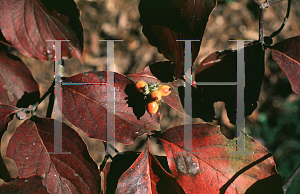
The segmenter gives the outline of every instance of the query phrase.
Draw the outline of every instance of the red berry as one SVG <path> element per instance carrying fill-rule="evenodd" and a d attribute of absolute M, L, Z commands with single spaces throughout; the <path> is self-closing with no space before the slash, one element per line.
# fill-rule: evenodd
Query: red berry
<path fill-rule="evenodd" d="M 157 90 L 153 91 L 150 93 L 150 100 L 153 101 L 157 101 L 161 100 L 161 92 Z"/>
<path fill-rule="evenodd" d="M 171 92 L 172 88 L 170 86 L 166 85 L 162 85 L 160 86 L 158 91 L 160 91 L 162 97 L 163 96 L 168 96 Z"/>
<path fill-rule="evenodd" d="M 137 91 L 143 93 L 144 91 L 145 86 L 148 85 L 148 84 L 142 81 L 138 81 L 135 85 Z"/>
<path fill-rule="evenodd" d="M 155 102 L 151 102 L 146 105 L 146 110 L 147 110 L 149 114 L 154 114 L 158 111 L 159 105 Z"/>

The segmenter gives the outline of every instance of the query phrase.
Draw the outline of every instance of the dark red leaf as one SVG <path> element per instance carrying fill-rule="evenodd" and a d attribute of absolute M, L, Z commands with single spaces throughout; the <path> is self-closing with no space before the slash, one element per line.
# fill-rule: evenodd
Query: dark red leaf
<path fill-rule="evenodd" d="M 207 121 L 211 121 L 214 117 L 213 103 L 219 101 L 225 102 L 227 113 L 231 123 L 235 124 L 236 120 L 236 86 L 224 86 L 202 85 L 197 85 L 197 89 L 193 88 L 192 96 L 193 104 L 193 117 L 199 117 Z M 245 45 L 244 49 L 245 55 L 245 88 L 244 92 L 245 100 L 245 116 L 249 115 L 256 109 L 264 74 L 264 55 L 265 53 L 258 41 L 256 41 Z M 237 82 L 237 50 L 226 50 L 224 51 L 218 51 L 209 55 L 207 58 L 202 61 L 196 71 L 195 78 L 196 82 Z"/>
<path fill-rule="evenodd" d="M 150 153 L 148 149 L 143 151 L 136 160 L 130 167 L 119 179 L 117 188 L 115 193 L 139 193 L 148 194 L 167 193 L 172 194 L 172 193 L 176 194 L 180 193 L 180 188 L 178 184 L 174 178 L 170 174 L 166 172 L 154 156 Z"/>
<path fill-rule="evenodd" d="M 43 183 L 47 188 L 50 193 L 68 193 L 72 194 L 77 193 L 98 193 L 99 190 L 98 185 L 100 182 L 99 172 L 96 164 L 89 155 L 86 145 L 76 131 L 64 124 L 62 124 L 62 152 L 71 152 L 71 154 L 49 154 L 48 152 L 54 152 L 54 120 L 34 117 L 34 122 L 28 119 L 17 128 L 10 140 L 6 152 L 6 157 L 13 159 L 16 163 L 18 170 L 18 177 L 25 178 L 35 175 L 41 175 L 45 176 Z"/>
<path fill-rule="evenodd" d="M 79 12 L 73 0 L 69 1 L 68 11 L 74 13 L 69 15 L 66 11 L 62 11 L 59 9 L 66 1 L 61 2 L 57 1 L 53 2 L 44 0 L 45 5 L 39 0 L 2 0 L 0 4 L 0 22 L 1 30 L 6 40 L 9 42 L 23 54 L 28 57 L 33 57 L 42 60 L 46 60 L 55 54 L 54 41 L 46 41 L 49 40 L 71 40 L 68 42 L 62 42 L 62 55 L 76 57 L 82 62 L 83 40 L 82 35 L 83 33 L 81 24 L 79 21 Z M 50 2 L 53 4 L 50 7 Z"/>
<path fill-rule="evenodd" d="M 48 194 L 47 189 L 43 184 L 42 182 L 43 178 L 42 176 L 35 175 L 27 178 L 19 178 L 9 181 L 11 182 L 6 182 L 1 185 L 0 188 L 0 193 L 3 194 Z"/>
<path fill-rule="evenodd" d="M 0 103 L 2 103 L 14 106 L 23 107 L 27 107 L 31 104 L 33 104 L 37 102 L 40 96 L 39 91 L 39 87 L 38 83 L 34 79 L 30 71 L 26 65 L 18 58 L 10 54 L 0 51 L 0 93 L 4 95 L 0 95 Z"/>
<path fill-rule="evenodd" d="M 272 56 L 273 58 L 278 64 L 286 75 L 290 82 L 293 90 L 299 97 L 300 95 L 300 36 L 296 36 L 282 41 L 276 44 L 272 47 Z"/>
<path fill-rule="evenodd" d="M 89 137 L 99 139 L 106 142 L 106 132 L 107 124 L 106 120 L 107 116 L 107 101 L 106 96 L 107 88 L 106 84 L 107 74 L 104 70 L 103 72 L 89 72 L 80 74 L 67 78 L 64 82 L 75 83 L 99 83 L 101 84 L 69 85 L 62 86 L 63 94 L 63 101 L 62 110 L 64 115 L 72 124 L 86 132 Z M 151 133 L 151 130 L 160 130 L 160 125 L 159 112 L 155 114 L 151 117 L 149 113 L 145 112 L 145 104 L 143 104 L 143 95 L 136 90 L 133 82 L 121 74 L 115 73 L 115 140 L 120 143 L 129 144 L 133 142 L 137 137 L 142 135 L 145 133 Z"/>
<path fill-rule="evenodd" d="M 171 128 L 164 132 L 160 139 L 164 147 L 167 157 L 169 166 L 173 176 L 179 183 L 186 193 L 199 193 L 199 189 L 203 193 L 244 193 L 253 184 L 257 181 L 278 174 L 275 165 L 273 158 L 267 149 L 248 136 L 245 137 L 245 152 L 254 152 L 254 154 L 238 154 L 235 152 L 236 148 L 236 140 L 230 140 L 221 134 L 219 127 L 205 123 L 201 124 L 192 124 L 192 135 L 193 139 L 184 139 L 184 126 L 179 126 Z M 192 141 L 193 149 L 188 151 L 184 149 L 184 141 Z M 281 181 L 273 182 L 271 186 L 282 185 Z"/>
<path fill-rule="evenodd" d="M 3 104 L 0 104 L 0 138 L 1 138 L 3 133 L 6 131 L 6 128 L 7 124 L 13 119 L 10 116 L 10 115 L 19 111 L 21 109 L 19 109 L 15 107 Z"/>
<path fill-rule="evenodd" d="M 113 161 L 107 164 L 106 165 L 104 169 L 104 182 L 105 184 L 104 189 L 105 187 L 105 192 L 103 193 L 115 193 L 115 191 L 117 187 L 118 181 L 121 176 L 134 162 L 138 157 L 141 154 L 138 152 L 126 152 L 122 154 L 117 154 L 117 155 L 113 157 Z"/>
<path fill-rule="evenodd" d="M 140 21 L 143 26 L 143 32 L 148 39 L 149 43 L 158 48 L 159 52 L 164 54 L 164 56 L 172 61 L 176 64 L 175 76 L 178 78 L 184 73 L 184 42 L 180 41 L 181 42 L 175 41 L 181 39 L 195 39 L 202 40 L 207 21 L 210 14 L 216 4 L 216 0 L 199 0 L 195 1 L 185 0 L 141 0 L 139 5 L 140 17 Z M 193 63 L 196 58 L 200 49 L 201 41 L 194 41 L 192 44 L 192 53 Z"/>
<path fill-rule="evenodd" d="M 182 113 L 184 113 L 184 110 L 182 105 L 180 102 L 180 100 L 178 92 L 178 87 L 172 82 L 168 83 L 164 83 L 159 80 L 152 74 L 151 69 L 150 71 L 151 66 L 148 66 L 141 71 L 140 72 L 128 75 L 127 77 L 136 83 L 138 81 L 143 81 L 147 83 L 153 82 L 157 82 L 161 85 L 168 85 L 172 88 L 172 92 L 167 96 L 166 97 L 162 97 L 163 101 L 173 108 Z"/>

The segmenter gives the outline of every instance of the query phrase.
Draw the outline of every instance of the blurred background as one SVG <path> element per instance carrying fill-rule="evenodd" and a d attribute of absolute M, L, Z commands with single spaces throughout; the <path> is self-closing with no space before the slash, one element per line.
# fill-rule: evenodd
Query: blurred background
<path fill-rule="evenodd" d="M 154 62 L 167 60 L 162 55 L 158 53 L 156 48 L 150 45 L 142 32 L 142 27 L 139 21 L 138 0 L 75 0 L 81 12 L 81 19 L 84 30 L 84 51 L 83 58 L 84 66 L 76 59 L 69 59 L 65 61 L 64 76 L 69 76 L 88 71 L 101 71 L 106 70 L 106 42 L 99 42 L 99 39 L 123 39 L 123 42 L 115 42 L 115 71 L 126 75 L 137 72 Z M 246 132 L 269 150 L 273 156 L 284 183 L 300 163 L 300 99 L 292 90 L 287 78 L 275 61 L 272 60 L 270 50 L 267 50 L 266 55 L 265 75 L 259 100 L 258 108 L 246 119 Z M 258 40 L 258 22 L 259 10 L 251 0 L 219 0 L 209 19 L 203 39 L 199 55 L 192 70 L 195 71 L 200 62 L 209 54 L 218 50 L 231 49 L 236 49 L 236 43 L 228 40 L 233 39 L 245 39 Z M 53 62 L 43 62 L 23 56 L 13 49 L 12 53 L 20 57 L 31 70 L 35 79 L 40 85 L 40 94 L 44 94 L 51 85 L 53 77 Z M 264 36 L 269 35 L 280 27 L 286 13 L 288 0 L 285 0 L 266 9 L 264 17 Z M 293 0 L 289 19 L 285 27 L 280 34 L 273 39 L 275 43 L 287 38 L 300 35 L 300 0 Z M 183 115 L 164 104 L 160 109 L 161 113 L 161 127 L 163 131 L 173 126 L 183 124 Z M 104 156 L 97 153 L 104 149 L 101 141 L 89 138 L 80 130 L 74 127 L 86 141 L 92 156 L 100 166 Z M 4 155 L 9 138 L 21 121 L 14 120 L 9 126 L 9 130 L 4 134 L 0 152 Z M 136 144 L 127 146 L 117 145 L 118 150 L 142 150 L 142 143 L 145 136 L 137 139 Z M 288 189 L 288 194 L 300 194 L 300 174 Z M 45 118 L 48 101 L 48 97 L 38 108 L 37 115 Z M 13 177 L 17 173 L 14 161 L 4 158 Z M 160 146 L 152 151 L 158 155 L 164 155 Z M 194 122 L 200 122 L 202 119 L 195 119 Z M 69 124 L 68 120 L 63 121 Z"/>

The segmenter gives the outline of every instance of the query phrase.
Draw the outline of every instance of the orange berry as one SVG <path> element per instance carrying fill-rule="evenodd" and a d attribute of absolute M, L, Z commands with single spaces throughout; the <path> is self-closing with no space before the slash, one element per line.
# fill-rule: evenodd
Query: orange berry
<path fill-rule="evenodd" d="M 137 91 L 143 93 L 144 91 L 145 86 L 148 85 L 148 84 L 142 81 L 138 81 L 135 85 Z"/>
<path fill-rule="evenodd" d="M 168 96 L 171 92 L 172 88 L 170 86 L 166 85 L 161 85 L 163 86 L 160 86 L 158 90 L 161 94 L 161 96 Z"/>
<path fill-rule="evenodd" d="M 146 105 L 146 110 L 147 110 L 149 114 L 154 114 L 158 111 L 159 105 L 155 102 L 151 102 Z"/>
<path fill-rule="evenodd" d="M 157 90 L 153 91 L 150 93 L 150 100 L 153 101 L 157 101 L 161 100 L 161 92 Z"/>

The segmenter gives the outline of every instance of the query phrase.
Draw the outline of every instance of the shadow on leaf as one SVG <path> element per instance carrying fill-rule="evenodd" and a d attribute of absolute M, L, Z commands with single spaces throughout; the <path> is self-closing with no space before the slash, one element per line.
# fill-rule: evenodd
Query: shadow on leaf
<path fill-rule="evenodd" d="M 129 96 L 124 99 L 127 100 L 128 107 L 132 107 L 133 108 L 133 112 L 135 116 L 139 119 L 145 114 L 145 104 L 147 103 L 147 99 L 144 99 L 144 95 L 136 90 L 134 84 L 130 84 L 126 86 L 125 91 L 125 93 Z"/>
<path fill-rule="evenodd" d="M 107 178 L 106 183 L 107 181 L 106 189 L 106 194 L 115 193 L 116 187 L 117 189 L 118 180 L 123 173 L 130 167 L 137 158 L 138 157 L 140 153 L 134 152 L 128 152 L 130 153 L 120 154 L 116 155 L 110 165 L 110 169 L 107 175 Z"/>
<path fill-rule="evenodd" d="M 23 95 L 18 101 L 16 106 L 20 108 L 26 108 L 30 105 L 32 105 L 36 103 L 40 99 L 40 95 L 39 91 L 37 91 L 29 93 L 25 91 Z"/>

